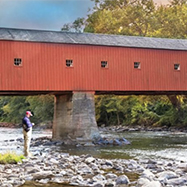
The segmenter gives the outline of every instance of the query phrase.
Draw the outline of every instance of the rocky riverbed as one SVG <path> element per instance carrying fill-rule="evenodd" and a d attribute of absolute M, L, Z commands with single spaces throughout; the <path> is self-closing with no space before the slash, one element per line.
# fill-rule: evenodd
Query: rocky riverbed
<path fill-rule="evenodd" d="M 78 155 L 71 155 L 68 153 L 60 153 L 55 151 L 57 146 L 61 146 L 62 142 L 52 142 L 50 138 L 39 138 L 32 141 L 32 147 L 37 145 L 37 151 L 33 151 L 33 157 L 28 159 L 23 160 L 23 162 L 16 165 L 0 165 L 0 187 L 13 187 L 23 186 L 26 184 L 33 184 L 37 183 L 43 186 L 47 185 L 51 186 L 55 186 L 55 184 L 60 184 L 60 186 L 66 185 L 86 187 L 92 186 L 97 187 L 125 187 L 129 186 L 140 187 L 160 187 L 164 186 L 169 187 L 183 187 L 187 186 L 187 162 L 171 160 L 141 159 L 137 160 L 133 159 L 101 159 L 87 154 L 76 156 Z M 17 143 L 20 144 L 22 140 L 17 138 Z"/>

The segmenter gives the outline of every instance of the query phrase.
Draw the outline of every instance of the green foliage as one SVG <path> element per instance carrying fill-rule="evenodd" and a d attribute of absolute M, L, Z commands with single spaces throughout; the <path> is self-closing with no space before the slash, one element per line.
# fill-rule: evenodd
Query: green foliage
<path fill-rule="evenodd" d="M 145 0 L 133 1 L 125 1 L 127 2 L 114 0 L 112 1 L 104 1 L 102 4 L 100 1 L 100 5 L 99 8 L 95 8 L 96 10 L 93 14 L 89 15 L 88 18 L 85 23 L 85 32 L 89 32 L 90 28 L 92 27 L 94 28 L 92 30 L 96 33 L 119 34 L 124 35 L 132 35 L 145 36 L 153 30 L 152 26 L 154 26 L 154 21 L 155 19 L 154 14 L 155 10 L 155 6 L 152 0 L 144 1 Z"/>
<path fill-rule="evenodd" d="M 54 106 L 54 97 L 50 95 L 41 95 L 39 96 L 28 96 L 26 99 L 26 100 L 30 105 L 30 110 L 33 111 L 34 114 L 33 121 L 37 123 L 48 122 L 53 120 Z"/>
<path fill-rule="evenodd" d="M 117 125 L 124 123 L 124 122 L 128 124 L 130 122 L 129 120 L 131 119 L 130 114 L 130 106 L 133 102 L 130 96 L 114 96 L 108 95 L 110 96 L 96 96 L 95 100 L 96 110 L 96 120 L 97 120 L 99 124 L 103 124 L 114 125 L 119 124 Z"/>
<path fill-rule="evenodd" d="M 0 99 L 0 121 L 3 122 L 8 122 L 17 124 L 21 124 L 21 120 L 25 114 L 25 111 L 30 110 L 31 110 L 34 115 L 31 120 L 37 124 L 43 122 L 50 122 L 53 120 L 54 104 L 54 97 L 50 95 L 40 95 L 38 96 L 27 96 L 29 97 L 23 96 L 7 96 L 5 97 L 1 96 Z"/>
<path fill-rule="evenodd" d="M 183 101 L 178 109 L 174 107 L 170 100 L 167 96 L 133 96 L 135 95 L 129 96 L 115 96 L 96 96 L 96 118 L 99 125 L 105 124 L 108 125 L 115 125 L 119 124 L 124 125 L 156 126 L 186 126 L 187 122 L 187 115 L 186 117 L 187 110 L 186 103 L 185 105 L 186 100 L 186 96 L 180 96 Z"/>
<path fill-rule="evenodd" d="M 23 158 L 24 159 L 26 158 L 22 155 L 17 155 L 16 153 L 12 152 L 6 152 L 8 153 L 0 154 L 0 164 L 16 164 L 20 162 L 22 162 Z"/>
<path fill-rule="evenodd" d="M 61 30 L 81 32 L 80 31 L 95 33 L 115 34 L 137 36 L 159 37 L 166 38 L 187 38 L 187 5 L 186 0 L 171 0 L 169 5 L 163 5 L 155 4 L 153 0 L 91 0 L 95 2 L 95 5 L 86 18 L 79 18 L 72 23 L 65 24 Z"/>
<path fill-rule="evenodd" d="M 22 96 L 10 97 L 12 96 L 7 96 L 5 97 L 0 97 L 0 109 L 1 113 L 0 120 L 3 121 L 7 122 L 18 123 L 20 122 L 20 117 L 21 119 L 23 115 L 27 109 L 27 108 L 30 104 L 27 102 L 26 101 L 26 97 Z"/>
<path fill-rule="evenodd" d="M 159 37 L 172 38 L 187 38 L 187 31 L 186 33 L 187 27 L 187 4 L 177 4 L 173 3 L 169 6 L 161 6 L 157 8 L 156 15 L 157 19 L 155 23 L 156 27 L 156 29 L 154 33 L 153 32 L 153 36 Z"/>
<path fill-rule="evenodd" d="M 106 125 L 128 125 L 159 126 L 187 126 L 187 105 L 186 107 L 187 100 L 187 96 L 175 96 L 171 97 L 165 96 L 137 96 L 133 95 L 129 96 L 102 95 L 100 96 L 95 96 L 96 115 L 96 119 L 99 125 L 105 124 Z M 42 123 L 51 123 L 53 119 L 54 101 L 53 103 L 54 97 L 50 95 L 42 95 L 38 96 L 33 96 L 23 97 L 19 96 L 9 97 L 0 97 L 0 121 L 12 123 L 21 123 L 21 120 L 24 115 L 26 110 L 31 110 L 34 114 L 31 120 L 37 124 Z"/>

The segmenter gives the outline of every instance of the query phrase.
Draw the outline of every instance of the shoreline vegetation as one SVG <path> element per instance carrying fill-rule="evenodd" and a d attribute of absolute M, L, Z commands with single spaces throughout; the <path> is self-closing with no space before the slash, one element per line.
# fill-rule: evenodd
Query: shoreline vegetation
<path fill-rule="evenodd" d="M 95 95 L 95 115 L 98 126 L 102 127 L 104 123 L 106 127 L 115 126 L 122 126 L 132 128 L 139 126 L 142 128 L 147 127 L 153 128 L 176 129 L 183 129 L 187 128 L 187 96 L 183 95 L 157 95 L 153 96 L 141 95 L 136 96 L 136 95 L 121 96 L 111 95 Z M 54 112 L 54 96 L 44 95 L 39 96 L 12 96 L 14 97 L 6 96 L 0 96 L 0 122 L 1 126 L 6 127 L 20 127 L 21 120 L 24 115 L 26 110 L 30 110 L 34 114 L 32 118 L 33 123 L 38 124 L 37 126 L 41 128 L 52 128 L 52 124 Z"/>
<path fill-rule="evenodd" d="M 24 159 L 26 158 L 22 155 L 19 155 L 14 152 L 7 152 L 5 153 L 0 153 L 0 164 L 16 164 L 21 163 L 23 159 Z"/>

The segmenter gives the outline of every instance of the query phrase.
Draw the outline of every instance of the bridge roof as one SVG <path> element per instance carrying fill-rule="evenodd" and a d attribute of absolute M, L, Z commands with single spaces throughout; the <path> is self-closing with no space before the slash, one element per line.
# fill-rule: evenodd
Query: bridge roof
<path fill-rule="evenodd" d="M 0 40 L 22 41 L 33 42 L 41 42 L 54 43 L 77 44 L 91 45 L 108 46 L 128 47 L 141 48 L 161 49 L 176 50 L 187 50 L 187 39 L 174 39 L 143 37 L 134 36 L 114 35 L 103 34 L 81 33 L 77 33 L 58 31 L 33 30 L 25 29 L 2 28 L 0 28 Z"/>

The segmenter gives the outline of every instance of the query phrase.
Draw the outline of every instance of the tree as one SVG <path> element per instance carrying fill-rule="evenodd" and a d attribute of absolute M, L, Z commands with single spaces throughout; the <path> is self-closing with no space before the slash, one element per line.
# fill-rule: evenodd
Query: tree
<path fill-rule="evenodd" d="M 104 1 L 96 1 L 94 9 L 96 10 L 93 14 L 89 15 L 88 14 L 88 18 L 85 23 L 85 27 L 84 31 L 86 32 L 103 33 L 112 34 L 133 35 L 142 36 L 146 36 L 150 33 L 151 33 L 153 28 L 150 26 L 154 25 L 155 19 L 154 15 L 155 13 L 155 5 L 152 0 L 146 0 L 148 1 L 142 0 L 127 1 L 113 0 L 108 0 Z M 98 6 L 98 3 L 100 3 L 100 6 Z"/>
<path fill-rule="evenodd" d="M 25 113 L 25 111 L 29 109 L 29 104 L 30 103 L 26 102 L 26 97 L 24 96 L 15 96 L 13 97 L 7 96 L 5 97 L 0 97 L 1 104 L 0 105 L 1 109 L 0 110 L 2 115 L 0 120 L 2 121 L 16 123 L 21 123 L 21 120 L 23 116 Z"/>
<path fill-rule="evenodd" d="M 155 4 L 153 0 L 92 0 L 96 3 L 93 9 L 86 19 L 82 18 L 78 18 L 75 22 L 66 25 L 69 30 L 73 30 L 77 31 L 84 30 L 84 32 L 114 34 L 127 35 L 140 36 L 172 38 L 187 38 L 187 4 L 186 0 L 171 0 L 169 5 L 159 5 Z"/>
<path fill-rule="evenodd" d="M 53 120 L 54 106 L 54 97 L 51 95 L 40 95 L 38 96 L 28 96 L 26 99 L 27 102 L 29 103 L 31 111 L 33 111 L 34 115 L 34 118 L 37 123 L 51 122 Z"/>
<path fill-rule="evenodd" d="M 170 0 L 170 4 L 173 6 L 179 5 L 183 5 L 187 4 L 187 1 L 185 0 Z"/>
<path fill-rule="evenodd" d="M 187 4 L 177 1 L 172 1 L 170 6 L 162 6 L 158 7 L 156 14 L 157 20 L 155 24 L 156 26 L 157 24 L 157 28 L 155 31 L 154 36 L 158 37 L 171 38 L 187 38 Z"/>
<path fill-rule="evenodd" d="M 83 18 L 77 18 L 72 24 L 68 23 L 63 25 L 63 28 L 62 26 L 61 31 L 67 31 L 70 32 L 68 31 L 75 32 L 83 32 L 84 23 L 85 19 Z"/>
<path fill-rule="evenodd" d="M 13 123 L 18 124 L 20 124 L 22 119 L 25 114 L 25 111 L 30 110 L 34 113 L 33 120 L 33 122 L 37 123 L 43 123 L 50 122 L 53 120 L 54 100 L 53 96 L 49 95 L 41 95 L 37 96 L 27 96 L 29 97 L 23 96 L 7 96 L 5 97 L 1 96 L 0 99 L 0 121 Z"/>

